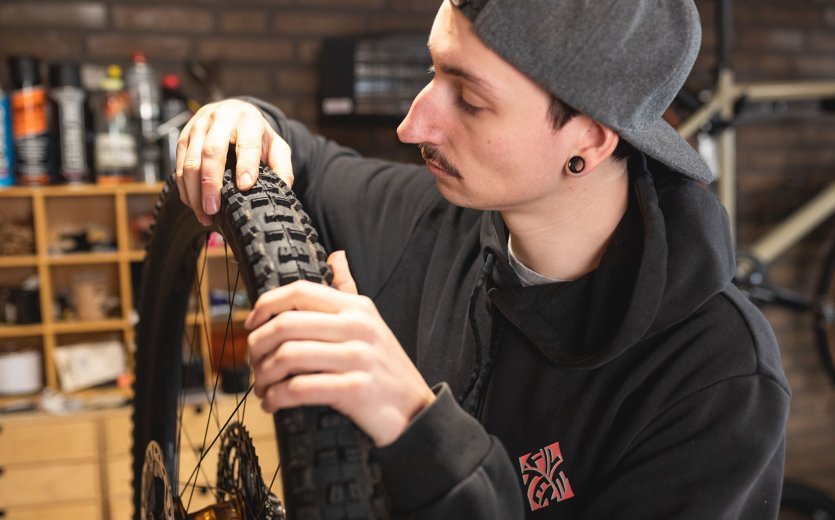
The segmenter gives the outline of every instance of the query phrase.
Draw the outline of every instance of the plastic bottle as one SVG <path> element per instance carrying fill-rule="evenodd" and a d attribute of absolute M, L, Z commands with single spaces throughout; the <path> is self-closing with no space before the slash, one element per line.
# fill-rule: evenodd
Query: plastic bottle
<path fill-rule="evenodd" d="M 147 62 L 144 54 L 137 52 L 133 54 L 132 63 L 126 71 L 125 76 L 125 84 L 131 98 L 132 115 L 138 123 L 139 156 L 140 162 L 137 176 L 138 180 L 149 183 L 160 181 L 160 149 L 157 140 L 157 129 L 159 125 L 160 111 L 160 96 L 159 85 L 155 71 Z"/>
<path fill-rule="evenodd" d="M 179 133 L 187 121 L 187 118 L 178 124 L 176 118 L 188 110 L 187 99 L 180 89 L 180 78 L 174 74 L 167 74 L 162 81 L 162 100 L 160 110 L 161 119 L 164 125 L 171 123 L 177 123 L 170 126 L 162 139 L 162 174 L 166 177 L 174 173 L 176 166 L 176 152 Z"/>
<path fill-rule="evenodd" d="M 64 62 L 51 64 L 49 71 L 52 127 L 58 152 L 56 161 L 57 177 L 67 183 L 82 183 L 90 181 L 90 173 L 86 143 L 87 116 L 85 112 L 85 104 L 86 94 L 81 85 L 80 69 L 77 63 Z"/>
<path fill-rule="evenodd" d="M 0 87 L 0 187 L 9 186 L 14 184 L 14 176 L 13 172 L 14 160 L 9 99 L 4 90 Z"/>
<path fill-rule="evenodd" d="M 130 97 L 124 86 L 121 68 L 117 65 L 109 65 L 107 76 L 102 82 L 100 94 L 95 111 L 95 164 L 98 184 L 119 184 L 132 182 L 138 165 L 136 140 L 130 125 Z"/>
<path fill-rule="evenodd" d="M 15 162 L 15 173 L 18 184 L 27 185 L 45 185 L 50 183 L 49 145 L 46 90 L 41 82 L 38 60 L 30 56 L 14 56 L 9 58 L 9 62 L 13 88 L 10 96 Z"/>

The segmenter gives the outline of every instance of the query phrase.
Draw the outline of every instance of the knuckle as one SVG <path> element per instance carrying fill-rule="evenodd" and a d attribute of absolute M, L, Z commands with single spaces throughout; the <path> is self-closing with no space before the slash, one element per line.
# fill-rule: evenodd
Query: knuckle
<path fill-rule="evenodd" d="M 201 153 L 204 158 L 213 159 L 217 158 L 227 153 L 227 148 L 212 143 L 208 143 L 204 145 Z"/>
<path fill-rule="evenodd" d="M 291 377 L 287 382 L 284 389 L 288 400 L 291 402 L 297 402 L 302 401 L 306 392 L 305 386 L 302 382 L 301 378 L 297 377 Z"/>
<path fill-rule="evenodd" d="M 183 171 L 194 171 L 199 169 L 202 163 L 202 162 L 199 158 L 191 157 L 186 157 L 183 163 Z"/>
<path fill-rule="evenodd" d="M 350 394 L 355 399 L 362 400 L 368 396 L 372 387 L 370 375 L 364 372 L 355 372 L 345 379 L 345 395 Z"/>
<path fill-rule="evenodd" d="M 369 319 L 369 310 L 364 308 L 355 308 L 343 311 L 341 314 L 345 327 L 349 329 L 353 335 L 355 337 L 369 343 L 373 341 L 377 334 L 377 329 L 376 324 L 373 320 Z"/>
<path fill-rule="evenodd" d="M 364 295 L 357 296 L 357 300 L 361 308 L 366 311 L 376 311 L 376 307 L 373 301 L 368 297 Z"/>
<path fill-rule="evenodd" d="M 372 365 L 373 355 L 365 342 L 359 341 L 352 341 L 350 346 L 346 351 L 346 355 L 351 365 L 360 368 L 366 368 Z"/>
<path fill-rule="evenodd" d="M 202 188 L 207 189 L 207 188 L 212 189 L 219 189 L 220 185 L 219 181 L 213 176 L 209 175 L 205 175 L 201 177 L 201 184 Z"/>
<path fill-rule="evenodd" d="M 248 140 L 244 141 L 239 141 L 237 144 L 238 151 L 243 152 L 256 152 L 260 153 L 261 149 L 261 146 L 259 142 L 255 142 Z"/>

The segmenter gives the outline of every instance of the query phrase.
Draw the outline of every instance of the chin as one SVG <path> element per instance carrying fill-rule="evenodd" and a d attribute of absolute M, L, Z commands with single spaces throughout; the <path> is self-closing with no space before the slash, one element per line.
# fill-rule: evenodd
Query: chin
<path fill-rule="evenodd" d="M 442 197 L 451 204 L 458 207 L 470 209 L 480 209 L 469 199 L 458 190 L 453 189 L 443 183 L 442 179 L 436 179 L 436 186 Z"/>

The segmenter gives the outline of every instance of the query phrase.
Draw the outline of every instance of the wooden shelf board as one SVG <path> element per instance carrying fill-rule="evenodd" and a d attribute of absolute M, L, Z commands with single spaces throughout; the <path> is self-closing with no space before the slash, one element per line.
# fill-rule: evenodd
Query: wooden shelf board
<path fill-rule="evenodd" d="M 33 267 L 37 265 L 38 256 L 34 255 L 13 255 L 11 256 L 0 256 L 0 267 L 26 267 L 30 266 Z"/>
<path fill-rule="evenodd" d="M 121 330 L 129 325 L 128 321 L 119 319 L 106 319 L 108 320 L 88 321 L 77 321 L 57 322 L 52 325 L 52 328 L 55 333 L 77 333 L 94 332 L 117 331 Z"/>
<path fill-rule="evenodd" d="M 143 248 L 142 250 L 132 250 L 127 253 L 126 258 L 131 262 L 139 262 L 144 260 L 146 256 L 146 252 Z"/>
<path fill-rule="evenodd" d="M 98 185 L 94 184 L 60 185 L 37 187 L 16 186 L 0 188 L 0 198 L 9 197 L 30 197 L 36 194 L 41 194 L 45 196 L 82 196 L 111 195 L 119 193 L 132 194 L 150 194 L 159 193 L 162 189 L 163 183 L 146 184 L 141 182 L 119 185 Z"/>
<path fill-rule="evenodd" d="M 26 325 L 0 325 L 0 338 L 28 337 L 31 336 L 35 337 L 42 335 L 44 329 L 42 324 L 28 324 Z"/>
<path fill-rule="evenodd" d="M 110 251 L 108 252 L 96 252 L 70 253 L 63 255 L 47 256 L 47 263 L 50 265 L 82 265 L 108 263 L 115 263 L 119 261 L 120 256 L 118 251 Z"/>

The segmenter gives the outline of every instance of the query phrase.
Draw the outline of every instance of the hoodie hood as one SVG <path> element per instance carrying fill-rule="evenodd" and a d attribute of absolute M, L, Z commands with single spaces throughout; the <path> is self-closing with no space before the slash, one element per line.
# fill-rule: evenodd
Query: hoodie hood
<path fill-rule="evenodd" d="M 615 231 L 597 269 L 572 282 L 521 287 L 508 262 L 506 229 L 500 215 L 492 212 L 481 224 L 482 255 L 497 258 L 487 294 L 496 308 L 552 361 L 566 368 L 590 369 L 604 365 L 641 341 L 668 328 L 692 313 L 732 281 L 735 261 L 726 212 L 717 198 L 701 184 L 674 174 L 667 167 L 636 153 L 628 162 L 631 181 L 630 198 L 627 211 Z M 707 230 L 725 230 L 718 236 L 709 236 Z"/>

